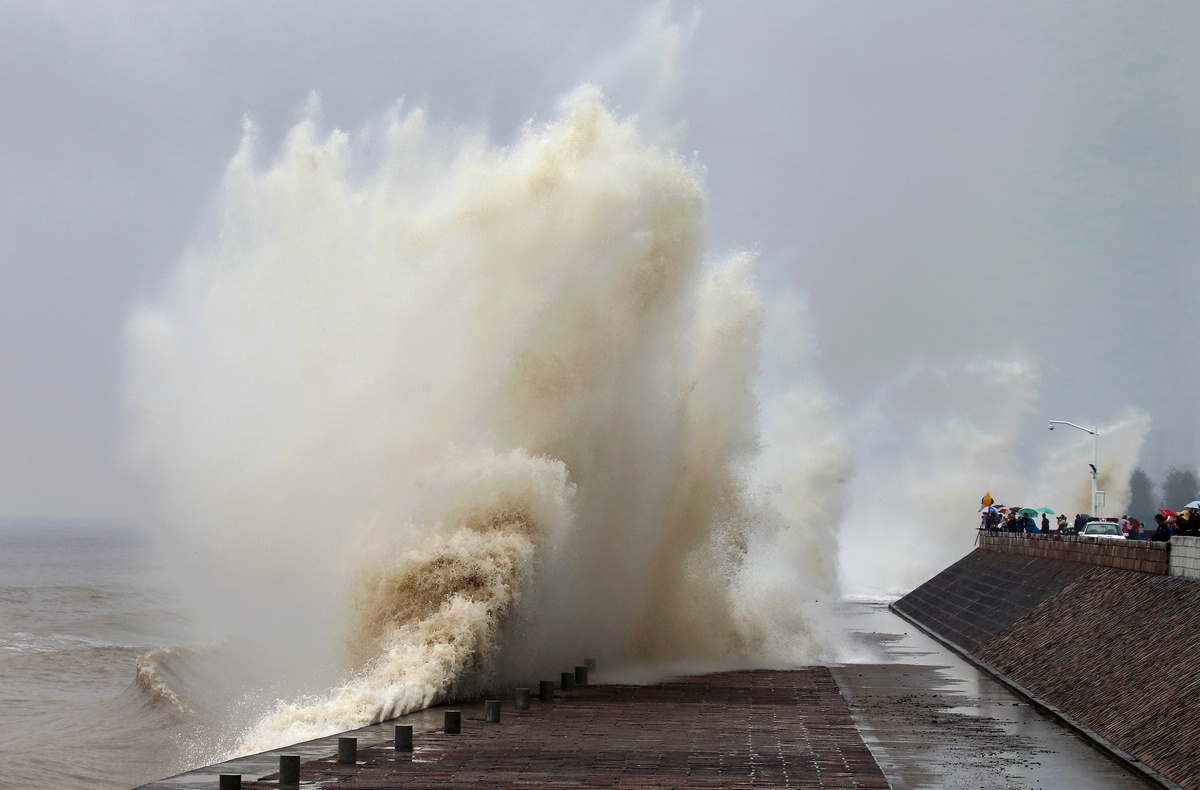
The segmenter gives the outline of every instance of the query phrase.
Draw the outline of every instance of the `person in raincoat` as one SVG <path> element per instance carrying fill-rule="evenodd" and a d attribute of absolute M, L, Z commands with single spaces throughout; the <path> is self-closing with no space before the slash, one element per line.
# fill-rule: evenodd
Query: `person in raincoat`
<path fill-rule="evenodd" d="M 1160 513 L 1155 515 L 1155 520 L 1157 524 L 1157 528 L 1149 540 L 1153 541 L 1166 542 L 1170 540 L 1171 534 L 1167 518 L 1164 514 Z"/>

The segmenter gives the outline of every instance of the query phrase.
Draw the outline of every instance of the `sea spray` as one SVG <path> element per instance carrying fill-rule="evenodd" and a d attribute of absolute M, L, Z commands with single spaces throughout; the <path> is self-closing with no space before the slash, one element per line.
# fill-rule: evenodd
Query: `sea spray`
<path fill-rule="evenodd" d="M 842 524 L 841 577 L 845 589 L 854 594 L 895 595 L 910 590 L 969 552 L 974 544 L 980 498 L 989 490 L 1000 504 L 1051 508 L 1069 515 L 1090 511 L 1090 437 L 1078 431 L 1053 436 L 1061 444 L 1028 464 L 1015 459 L 1019 431 L 1037 396 L 1040 378 L 1036 365 L 1028 358 L 973 358 L 954 364 L 915 364 L 896 379 L 886 382 L 858 412 L 850 427 L 858 466 L 852 485 L 853 499 Z M 1103 484 L 1112 486 L 1106 514 L 1119 516 L 1128 498 L 1128 477 L 1149 424 L 1149 416 L 1132 410 L 1101 426 Z"/>
<path fill-rule="evenodd" d="M 462 504 L 430 533 L 424 545 L 359 576 L 352 604 L 350 657 L 360 668 L 345 682 L 326 693 L 277 703 L 275 709 L 247 731 L 237 746 L 237 752 L 259 751 L 383 720 L 475 690 L 490 668 L 501 627 L 512 614 L 533 572 L 537 548 L 544 548 L 554 529 L 566 526 L 572 490 L 561 464 L 512 454 L 508 459 L 496 459 L 505 471 L 487 473 L 460 494 Z"/>
<path fill-rule="evenodd" d="M 1036 477 L 1023 491 L 1026 501 L 1047 504 L 1068 515 L 1069 522 L 1078 513 L 1090 513 L 1091 482 L 1088 466 L 1091 460 L 1091 436 L 1071 428 L 1070 433 L 1056 431 L 1049 451 L 1041 464 Z M 1098 490 L 1106 492 L 1105 506 L 1099 514 L 1103 517 L 1120 517 L 1126 513 L 1130 498 L 1129 481 L 1151 423 L 1150 414 L 1135 408 L 1126 408 L 1114 418 L 1098 422 L 1099 442 L 1099 462 Z"/>
<path fill-rule="evenodd" d="M 757 462 L 756 484 L 769 503 L 769 512 L 777 513 L 783 524 L 779 531 L 780 547 L 792 571 L 828 597 L 838 596 L 842 590 L 838 574 L 838 559 L 841 546 L 840 528 L 849 497 L 849 484 L 855 471 L 849 440 L 839 425 L 834 401 L 818 382 L 804 378 L 762 398 L 762 427 L 765 445 Z"/>
<path fill-rule="evenodd" d="M 135 448 L 158 476 L 171 533 L 165 539 L 217 624 L 257 638 L 293 691 L 247 705 L 234 752 L 262 749 L 379 720 L 475 690 L 496 669 L 532 671 L 593 654 L 610 666 L 637 660 L 805 661 L 830 647 L 805 614 L 806 582 L 784 565 L 767 572 L 780 521 L 747 484 L 758 445 L 753 387 L 763 315 L 750 256 L 705 261 L 702 174 L 694 165 L 643 142 L 633 122 L 616 118 L 590 88 L 567 98 L 556 121 L 528 127 L 512 147 L 498 148 L 479 135 L 430 128 L 421 111 L 394 112 L 380 129 L 319 137 L 311 120 L 297 125 L 270 166 L 258 166 L 252 127 L 228 169 L 215 216 L 215 233 L 190 252 L 164 296 L 138 309 L 130 325 L 130 402 L 136 418 Z"/>
<path fill-rule="evenodd" d="M 849 492 L 855 466 L 850 440 L 843 425 L 842 404 L 830 393 L 814 367 L 821 350 L 812 330 L 808 305 L 802 296 L 786 290 L 773 295 L 767 304 L 762 341 L 762 373 L 755 385 L 755 398 L 759 405 L 761 445 L 753 464 L 752 487 L 755 496 L 766 501 L 765 513 L 779 520 L 777 552 L 793 576 L 802 580 L 827 599 L 841 596 L 838 566 L 841 521 L 849 502 Z"/>

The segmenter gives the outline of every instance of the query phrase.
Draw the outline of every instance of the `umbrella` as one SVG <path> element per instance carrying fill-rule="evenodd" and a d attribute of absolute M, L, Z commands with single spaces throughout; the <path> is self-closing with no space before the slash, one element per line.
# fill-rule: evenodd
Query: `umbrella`
<path fill-rule="evenodd" d="M 1200 500 L 1195 500 L 1185 505 L 1183 509 L 1200 509 Z"/>
<path fill-rule="evenodd" d="M 991 506 L 988 506 L 981 508 L 979 512 L 984 513 L 996 513 L 999 511 L 995 507 Z"/>
<path fill-rule="evenodd" d="M 1056 512 L 1047 507 L 1042 507 L 1037 509 L 1037 512 L 1046 514 L 1050 515 Z"/>
<path fill-rule="evenodd" d="M 1164 516 L 1173 517 L 1177 515 L 1174 511 L 1167 509 L 1161 509 L 1158 511 L 1164 515 Z"/>
<path fill-rule="evenodd" d="M 1038 515 L 1038 511 L 1031 508 L 1025 507 L 1027 508 L 1021 508 L 1018 512 L 1019 515 L 1023 515 L 1034 516 Z"/>

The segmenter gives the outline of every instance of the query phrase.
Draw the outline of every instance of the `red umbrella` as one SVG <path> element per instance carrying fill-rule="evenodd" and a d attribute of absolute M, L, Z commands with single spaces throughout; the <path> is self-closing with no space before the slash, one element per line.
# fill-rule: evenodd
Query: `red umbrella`
<path fill-rule="evenodd" d="M 1166 516 L 1171 517 L 1175 517 L 1178 515 L 1174 511 L 1167 509 L 1160 509 L 1159 512 Z"/>

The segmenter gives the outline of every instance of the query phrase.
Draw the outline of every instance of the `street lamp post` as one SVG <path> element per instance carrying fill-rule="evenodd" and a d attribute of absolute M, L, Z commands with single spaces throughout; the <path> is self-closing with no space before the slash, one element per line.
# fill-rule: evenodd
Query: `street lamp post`
<path fill-rule="evenodd" d="M 1066 425 L 1083 431 L 1092 435 L 1093 442 L 1091 470 L 1092 474 L 1091 499 L 1091 516 L 1097 516 L 1097 488 L 1098 462 L 1097 449 L 1098 432 L 1095 426 L 1090 429 L 1071 422 L 1050 420 L 1049 423 L 1049 430 L 1053 430 L 1056 424 Z"/>

